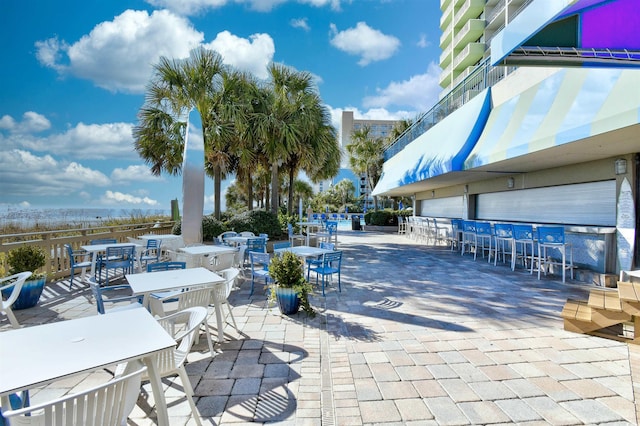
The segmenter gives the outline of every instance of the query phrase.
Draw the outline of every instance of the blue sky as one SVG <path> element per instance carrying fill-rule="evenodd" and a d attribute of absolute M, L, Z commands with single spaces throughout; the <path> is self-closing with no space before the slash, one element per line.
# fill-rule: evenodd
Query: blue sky
<path fill-rule="evenodd" d="M 81 207 L 154 210 L 169 209 L 171 199 L 182 200 L 181 177 L 153 176 L 134 150 L 131 131 L 144 100 L 144 88 L 160 56 L 183 58 L 199 44 L 218 51 L 227 63 L 265 78 L 267 64 L 275 61 L 315 75 L 321 97 L 331 111 L 338 131 L 342 110 L 354 110 L 356 118 L 386 119 L 413 118 L 433 105 L 439 95 L 439 2 L 435 0 L 156 0 L 141 1 L 85 0 L 38 1 L 4 0 L 0 4 L 0 46 L 5 56 L 0 72 L 0 208 Z M 213 209 L 212 182 L 206 181 L 205 212 Z"/>

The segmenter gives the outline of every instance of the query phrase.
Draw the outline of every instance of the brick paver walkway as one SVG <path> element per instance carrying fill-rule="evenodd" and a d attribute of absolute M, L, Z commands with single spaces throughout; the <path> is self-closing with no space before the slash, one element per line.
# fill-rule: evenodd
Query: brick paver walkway
<path fill-rule="evenodd" d="M 640 357 L 636 347 L 606 339 L 564 332 L 559 314 L 567 297 L 584 298 L 589 288 L 581 283 L 565 283 L 553 276 L 538 280 L 523 270 L 512 271 L 506 266 L 489 264 L 441 247 L 427 247 L 400 235 L 346 231 L 339 234 L 339 249 L 343 250 L 342 292 L 331 286 L 325 299 L 318 293 L 311 299 L 319 314 L 313 320 L 302 313 L 289 317 L 266 305 L 264 289 L 258 288 L 250 298 L 248 280 L 230 298 L 240 332 L 227 325 L 227 341 L 217 345 L 218 353 L 211 359 L 204 338 L 191 354 L 187 368 L 195 391 L 198 408 L 203 424 L 275 423 L 285 425 L 436 424 L 638 424 L 635 397 Z M 38 307 L 17 312 L 19 320 L 26 326 L 96 313 L 88 288 L 68 290 L 66 282 L 49 285 Z M 171 388 L 166 380 L 171 425 L 195 424 L 179 384 Z M 52 385 L 32 395 L 32 401 L 43 400 L 106 378 L 104 372 Z M 145 391 L 131 417 L 130 424 L 153 424 L 153 397 L 147 384 Z M 8 321 L 3 317 L 0 330 L 8 330 Z"/>

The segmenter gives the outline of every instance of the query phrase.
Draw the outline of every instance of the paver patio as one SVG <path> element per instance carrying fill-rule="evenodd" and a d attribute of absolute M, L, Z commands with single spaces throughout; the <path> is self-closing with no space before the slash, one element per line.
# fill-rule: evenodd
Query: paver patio
<path fill-rule="evenodd" d="M 193 386 L 203 424 L 275 423 L 285 425 L 433 424 L 497 424 L 504 423 L 559 424 L 637 424 L 636 392 L 640 358 L 635 346 L 596 337 L 564 332 L 560 312 L 567 298 L 585 298 L 588 286 L 551 276 L 539 280 L 524 270 L 491 264 L 438 247 L 429 247 L 396 234 L 347 231 L 339 233 L 339 250 L 343 250 L 342 293 L 330 286 L 324 299 L 319 292 L 311 299 L 319 314 L 313 320 L 302 313 L 288 317 L 267 306 L 263 289 L 258 287 L 250 298 L 248 280 L 229 298 L 241 333 L 227 325 L 225 342 L 216 346 L 219 352 L 211 359 L 204 338 L 190 355 L 187 367 Z M 15 312 L 24 326 L 96 314 L 88 286 L 69 291 L 67 281 L 49 285 L 37 308 Z M 32 401 L 47 399 L 104 379 L 107 373 L 96 373 L 57 383 L 32 394 Z M 166 391 L 171 425 L 194 424 L 179 385 Z M 153 397 L 147 384 L 129 424 L 153 425 Z M 0 330 L 10 329 L 3 317 Z"/>

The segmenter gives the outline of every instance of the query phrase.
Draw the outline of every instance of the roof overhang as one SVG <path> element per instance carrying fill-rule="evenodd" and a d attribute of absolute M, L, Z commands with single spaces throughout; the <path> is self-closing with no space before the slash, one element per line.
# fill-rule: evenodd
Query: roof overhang
<path fill-rule="evenodd" d="M 491 41 L 491 63 L 495 65 L 556 66 L 619 67 L 640 67 L 640 39 L 637 35 L 637 30 L 640 26 L 640 10 L 636 0 L 534 0 L 524 9 L 501 31 Z"/>

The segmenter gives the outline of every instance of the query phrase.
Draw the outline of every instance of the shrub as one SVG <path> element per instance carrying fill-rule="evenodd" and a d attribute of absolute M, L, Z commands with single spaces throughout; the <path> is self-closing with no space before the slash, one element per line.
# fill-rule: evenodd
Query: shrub
<path fill-rule="evenodd" d="M 365 215 L 365 222 L 367 225 L 378 226 L 390 226 L 397 225 L 397 218 L 393 211 L 387 210 L 379 210 L 377 211 L 368 211 Z"/>
<path fill-rule="evenodd" d="M 9 251 L 7 258 L 7 262 L 10 267 L 9 274 L 11 275 L 27 271 L 33 272 L 33 279 L 44 274 L 36 274 L 36 270 L 42 268 L 46 263 L 46 257 L 43 249 L 34 245 L 25 245 Z"/>
<path fill-rule="evenodd" d="M 202 229 L 203 231 L 203 241 L 211 241 L 219 235 L 227 230 L 226 226 L 219 220 L 214 217 L 216 216 L 209 215 L 203 217 Z"/>
<path fill-rule="evenodd" d="M 282 234 L 282 230 L 276 214 L 262 210 L 254 210 L 239 214 L 230 219 L 226 226 L 227 230 L 232 230 L 236 232 L 250 231 L 257 235 L 261 233 L 265 233 L 272 237 L 280 237 Z"/>

